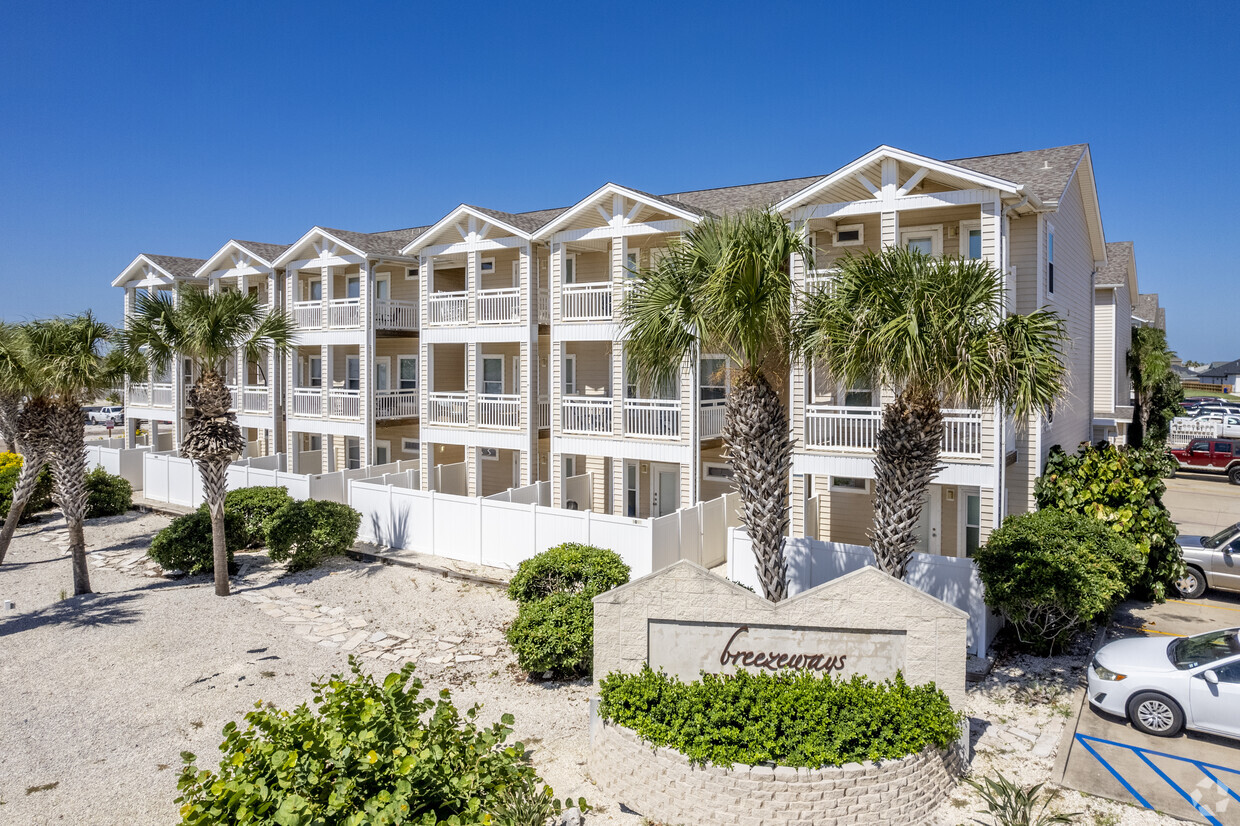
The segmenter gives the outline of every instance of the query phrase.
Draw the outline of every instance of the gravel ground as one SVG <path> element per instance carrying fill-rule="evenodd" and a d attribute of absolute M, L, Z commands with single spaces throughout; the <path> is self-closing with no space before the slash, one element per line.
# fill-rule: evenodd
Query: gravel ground
<path fill-rule="evenodd" d="M 481 702 L 485 723 L 508 711 L 516 717 L 515 736 L 532 748 L 535 766 L 560 797 L 585 795 L 596 808 L 589 823 L 641 824 L 641 818 L 621 810 L 585 777 L 589 683 L 527 683 L 503 641 L 502 629 L 515 615 L 515 607 L 497 587 L 405 568 L 337 559 L 312 572 L 289 576 L 259 553 L 239 555 L 242 566 L 231 599 L 216 599 L 207 578 L 166 580 L 141 561 L 141 554 L 168 517 L 132 514 L 88 523 L 94 595 L 62 598 L 71 581 L 62 522 L 49 520 L 21 529 L 0 572 L 0 599 L 15 600 L 16 610 L 0 612 L 0 824 L 171 824 L 177 821 L 175 783 L 182 750 L 197 753 L 200 766 L 216 766 L 222 727 L 262 701 L 289 708 L 310 698 L 310 679 L 346 669 L 347 648 L 363 655 L 366 668 L 380 674 L 396 669 L 400 661 L 413 659 L 429 692 L 448 687 L 458 708 Z M 1082 650 L 1061 658 L 1009 658 L 969 692 L 967 712 L 972 719 L 976 775 L 999 771 L 1026 784 L 1049 779 L 1059 736 L 1074 710 L 1070 700 L 1086 656 Z M 1166 824 L 1171 819 L 1068 791 L 1061 797 L 1060 810 L 1088 812 L 1082 824 Z M 981 799 L 963 785 L 937 814 L 940 826 L 975 823 Z"/>

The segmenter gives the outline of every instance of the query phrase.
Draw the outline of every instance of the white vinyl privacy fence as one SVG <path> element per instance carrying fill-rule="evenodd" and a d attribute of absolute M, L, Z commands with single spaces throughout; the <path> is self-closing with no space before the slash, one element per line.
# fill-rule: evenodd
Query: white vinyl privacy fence
<path fill-rule="evenodd" d="M 86 442 L 85 448 L 88 471 L 100 467 L 110 474 L 120 476 L 128 481 L 135 490 L 143 488 L 143 455 L 150 451 L 146 446 L 130 449 L 125 448 L 125 438 L 113 438 Z"/>
<path fill-rule="evenodd" d="M 966 612 L 968 616 L 968 653 L 983 657 L 1003 621 L 984 604 L 984 590 L 974 562 L 969 559 L 914 553 L 909 562 L 905 581 L 920 590 Z M 870 547 L 805 538 L 786 538 L 785 543 L 789 597 L 866 566 L 875 566 L 875 557 Z M 729 530 L 728 549 L 728 577 L 734 581 L 753 588 L 758 594 L 762 593 L 751 541 L 743 529 Z"/>

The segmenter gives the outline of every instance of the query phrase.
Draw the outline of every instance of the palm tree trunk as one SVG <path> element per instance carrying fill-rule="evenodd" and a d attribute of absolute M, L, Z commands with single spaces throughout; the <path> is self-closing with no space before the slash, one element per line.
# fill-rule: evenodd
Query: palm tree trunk
<path fill-rule="evenodd" d="M 774 603 L 787 596 L 787 570 L 783 544 L 788 525 L 787 487 L 791 464 L 791 443 L 786 414 L 779 396 L 763 376 L 740 373 L 727 397 L 722 435 L 728 447 L 741 503 L 741 519 L 752 542 L 764 595 Z"/>
<path fill-rule="evenodd" d="M 74 590 L 75 596 L 91 592 L 87 562 L 83 523 L 87 501 L 87 491 L 85 486 L 86 458 L 84 440 L 84 419 L 79 405 L 62 403 L 55 407 L 49 422 L 49 446 L 57 500 L 65 517 L 69 536 L 69 550 L 72 561 Z"/>
<path fill-rule="evenodd" d="M 905 391 L 884 409 L 881 428 L 876 436 L 874 526 L 869 533 L 878 568 L 897 578 L 904 579 L 908 560 L 916 546 L 916 529 L 930 483 L 936 474 L 944 468 L 939 461 L 943 431 L 942 411 L 936 399 L 929 395 L 911 394 Z"/>
<path fill-rule="evenodd" d="M 6 414 L 13 432 L 14 448 L 23 456 L 23 464 L 17 484 L 14 488 L 10 508 L 0 533 L 0 563 L 2 563 L 26 507 L 37 486 L 40 474 L 49 461 L 50 447 L 46 431 L 54 410 L 41 399 L 29 403 L 15 413 L 10 409 Z"/>
<path fill-rule="evenodd" d="M 0 532 L 0 565 L 4 560 L 9 546 L 24 512 L 25 508 L 36 488 L 41 473 L 45 464 L 45 457 L 30 450 L 21 450 L 23 462 L 17 483 L 12 492 L 12 500 L 2 528 Z"/>
<path fill-rule="evenodd" d="M 227 459 L 202 459 L 197 462 L 203 482 L 204 496 L 210 516 L 212 531 L 215 589 L 216 596 L 228 596 L 230 592 L 229 572 L 226 539 L 224 505 L 227 492 L 227 468 L 231 460 Z"/>

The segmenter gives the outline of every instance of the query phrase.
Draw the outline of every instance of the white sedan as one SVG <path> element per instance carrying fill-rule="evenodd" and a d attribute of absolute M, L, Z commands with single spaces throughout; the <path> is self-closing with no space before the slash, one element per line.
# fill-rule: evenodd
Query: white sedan
<path fill-rule="evenodd" d="M 1090 704 L 1101 711 L 1126 718 L 1139 730 L 1152 735 L 1166 737 L 1176 735 L 1182 728 L 1240 739 L 1240 628 L 1230 628 L 1171 640 L 1164 638 L 1133 638 L 1110 643 L 1099 650 L 1088 669 L 1088 695 Z"/>

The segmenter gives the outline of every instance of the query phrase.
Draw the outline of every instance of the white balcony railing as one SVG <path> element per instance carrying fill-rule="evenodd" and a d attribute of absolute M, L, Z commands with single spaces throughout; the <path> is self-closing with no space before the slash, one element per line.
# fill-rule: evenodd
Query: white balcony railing
<path fill-rule="evenodd" d="M 429 423 L 433 425 L 458 426 L 468 426 L 468 392 L 436 392 L 428 394 L 428 403 L 427 418 Z"/>
<path fill-rule="evenodd" d="M 128 402 L 129 406 L 138 407 L 149 407 L 151 404 L 151 388 L 149 384 L 130 384 L 128 390 Z"/>
<path fill-rule="evenodd" d="M 241 387 L 233 384 L 225 385 L 230 392 L 231 398 L 231 408 L 234 412 L 243 410 L 243 391 Z"/>
<path fill-rule="evenodd" d="M 477 398 L 477 405 L 478 427 L 514 429 L 520 428 L 520 395 L 480 394 Z"/>
<path fill-rule="evenodd" d="M 551 419 L 550 412 L 550 402 L 549 397 L 544 395 L 539 397 L 538 404 L 538 427 L 541 429 L 550 428 Z"/>
<path fill-rule="evenodd" d="M 428 311 L 429 325 L 457 325 L 466 324 L 468 319 L 467 306 L 467 291 L 443 292 L 429 294 L 428 303 Z"/>
<path fill-rule="evenodd" d="M 714 399 L 700 402 L 699 407 L 699 433 L 701 439 L 710 439 L 720 437 L 722 433 L 726 400 L 722 399 Z"/>
<path fill-rule="evenodd" d="M 352 419 L 360 417 L 360 390 L 350 389 L 331 389 L 329 393 L 329 417 L 334 418 L 346 418 Z"/>
<path fill-rule="evenodd" d="M 173 385 L 170 383 L 157 383 L 152 385 L 152 406 L 157 407 L 172 407 L 173 401 Z"/>
<path fill-rule="evenodd" d="M 374 314 L 375 326 L 380 329 L 413 331 L 419 329 L 419 307 L 417 301 L 409 301 L 389 299 L 383 299 L 375 301 Z"/>
<path fill-rule="evenodd" d="M 811 270 L 807 276 L 807 291 L 811 292 L 824 291 L 829 292 L 832 288 L 833 283 L 841 271 L 837 268 L 830 268 L 826 269 Z"/>
<path fill-rule="evenodd" d="M 680 402 L 676 400 L 646 399 L 637 399 L 625 398 L 624 405 L 625 433 L 629 435 L 646 436 L 662 438 L 678 438 L 680 434 Z"/>
<path fill-rule="evenodd" d="M 247 386 L 244 388 L 243 401 L 243 410 L 247 413 L 267 413 L 269 408 L 269 395 L 268 388 L 265 386 Z"/>
<path fill-rule="evenodd" d="M 612 316 L 612 287 L 609 281 L 602 283 L 564 285 L 562 296 L 562 318 L 566 321 L 610 320 Z"/>
<path fill-rule="evenodd" d="M 313 417 L 320 417 L 322 413 L 322 388 L 303 388 L 299 387 L 293 389 L 292 402 L 292 411 L 294 416 Z"/>
<path fill-rule="evenodd" d="M 520 319 L 520 289 L 516 287 L 478 291 L 477 296 L 477 319 L 479 323 L 517 323 Z"/>
<path fill-rule="evenodd" d="M 415 417 L 419 415 L 418 404 L 419 395 L 417 389 L 408 389 L 406 390 L 383 390 L 375 392 L 375 414 L 378 419 L 400 418 Z"/>
<path fill-rule="evenodd" d="M 545 287 L 538 289 L 537 298 L 537 323 L 541 325 L 548 325 L 550 322 L 550 303 L 548 291 Z"/>
<path fill-rule="evenodd" d="M 578 397 L 570 396 L 562 399 L 562 421 L 561 430 L 566 433 L 595 434 L 612 434 L 612 398 Z"/>
<path fill-rule="evenodd" d="M 807 447 L 846 450 L 871 451 L 875 449 L 877 433 L 881 425 L 882 409 L 875 407 L 855 407 L 824 405 L 810 405 L 805 415 L 805 443 Z M 944 411 L 944 433 L 941 450 L 944 457 L 975 457 L 981 455 L 981 412 L 974 410 L 950 409 Z"/>
<path fill-rule="evenodd" d="M 293 303 L 293 315 L 296 326 L 303 329 L 317 329 L 322 327 L 322 301 L 298 301 Z"/>
<path fill-rule="evenodd" d="M 360 326 L 361 319 L 360 314 L 360 300 L 356 298 L 346 298 L 342 299 L 334 299 L 329 302 L 329 328 L 351 328 Z"/>

